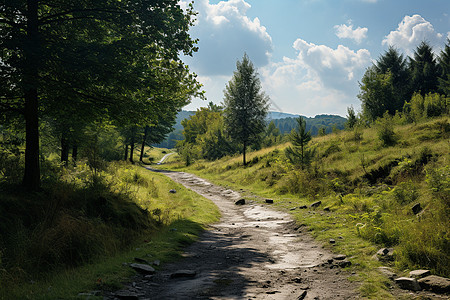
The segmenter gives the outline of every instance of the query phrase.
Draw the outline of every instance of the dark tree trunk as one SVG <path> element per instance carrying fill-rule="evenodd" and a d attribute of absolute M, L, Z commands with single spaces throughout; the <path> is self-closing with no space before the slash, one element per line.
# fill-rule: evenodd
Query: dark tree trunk
<path fill-rule="evenodd" d="M 136 130 L 134 126 L 131 131 L 131 135 L 130 150 L 130 156 L 129 161 L 132 163 L 134 163 L 133 157 L 135 145 L 135 132 Z"/>
<path fill-rule="evenodd" d="M 26 189 L 33 191 L 39 190 L 40 186 L 39 146 L 38 92 L 38 71 L 37 63 L 39 60 L 38 53 L 39 49 L 38 28 L 38 0 L 27 0 L 27 42 L 24 47 L 25 60 L 24 75 L 24 82 L 26 87 L 24 95 L 25 101 L 25 107 L 24 111 L 26 135 L 25 156 L 25 170 L 23 180 L 23 184 Z"/>
<path fill-rule="evenodd" d="M 78 147 L 75 143 L 72 148 L 72 160 L 74 164 L 76 163 L 78 154 Z"/>
<path fill-rule="evenodd" d="M 125 151 L 124 160 L 126 161 L 128 158 L 128 144 L 125 144 Z"/>
<path fill-rule="evenodd" d="M 246 145 L 247 147 L 246 143 L 247 145 L 246 141 L 244 141 L 243 146 L 243 165 L 246 166 Z"/>
<path fill-rule="evenodd" d="M 144 135 L 142 143 L 140 155 L 140 159 L 139 159 L 142 163 L 143 159 L 144 151 L 147 138 L 149 129 L 149 126 L 145 126 Z"/>
<path fill-rule="evenodd" d="M 64 133 L 62 133 L 61 140 L 61 162 L 66 166 L 68 165 L 69 157 L 69 142 Z"/>

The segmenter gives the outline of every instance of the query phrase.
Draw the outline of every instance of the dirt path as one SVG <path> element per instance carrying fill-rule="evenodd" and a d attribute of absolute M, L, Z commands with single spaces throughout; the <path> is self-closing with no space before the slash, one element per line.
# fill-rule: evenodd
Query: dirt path
<path fill-rule="evenodd" d="M 166 265 L 151 278 L 139 275 L 127 289 L 142 299 L 358 299 L 357 284 L 351 282 L 346 278 L 353 276 L 338 266 L 342 261 L 342 257 L 338 257 L 320 247 L 303 228 L 297 228 L 289 215 L 272 209 L 267 205 L 248 203 L 244 205 L 235 205 L 235 201 L 240 199 L 239 193 L 210 183 L 191 174 L 179 172 L 158 171 L 214 202 L 219 208 L 222 214 L 221 220 L 201 235 L 199 241 L 188 247 L 182 260 Z M 185 276 L 173 278 L 178 270 L 190 270 Z"/>

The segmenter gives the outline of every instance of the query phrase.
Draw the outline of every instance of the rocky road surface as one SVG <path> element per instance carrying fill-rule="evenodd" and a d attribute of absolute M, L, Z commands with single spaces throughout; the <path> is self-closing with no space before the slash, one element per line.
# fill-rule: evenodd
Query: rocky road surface
<path fill-rule="evenodd" d="M 234 203 L 242 198 L 238 192 L 215 185 L 189 173 L 152 170 L 162 173 L 212 201 L 219 207 L 222 215 L 220 222 L 214 224 L 200 236 L 199 240 L 187 248 L 183 259 L 171 264 L 167 264 L 153 275 L 137 275 L 127 287 L 108 296 L 104 299 L 257 299 L 358 299 L 357 284 L 347 279 L 353 275 L 342 269 L 349 262 L 342 256 L 337 256 L 324 249 L 307 233 L 305 228 L 298 228 L 290 215 L 270 208 L 270 204 L 264 205 L 248 202 L 242 206 Z"/>

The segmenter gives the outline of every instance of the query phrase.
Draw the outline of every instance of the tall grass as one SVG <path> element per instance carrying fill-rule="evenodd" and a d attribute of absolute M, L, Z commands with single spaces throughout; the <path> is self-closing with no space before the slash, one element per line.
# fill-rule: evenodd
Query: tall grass
<path fill-rule="evenodd" d="M 219 214 L 217 208 L 210 202 L 203 198 L 197 196 L 162 175 L 150 172 L 144 168 L 121 162 L 108 164 L 105 169 L 94 172 L 84 162 L 71 169 L 61 169 L 54 176 L 46 177 L 43 183 L 43 191 L 32 194 L 23 192 L 14 185 L 8 184 L 1 185 L 0 214 L 2 218 L 0 225 L 0 299 L 21 299 L 32 293 L 37 293 L 32 299 L 43 293 L 49 293 L 48 298 L 68 297 L 68 291 L 79 293 L 87 288 L 96 289 L 94 278 L 89 282 L 77 278 L 84 275 L 76 271 L 81 267 L 92 264 L 93 269 L 99 268 L 109 270 L 104 276 L 109 276 L 109 272 L 117 272 L 117 266 L 104 266 L 98 261 L 108 261 L 120 265 L 113 257 L 131 258 L 127 253 L 150 242 L 158 236 L 158 232 L 167 232 L 169 227 L 180 226 L 180 236 L 169 241 L 163 239 L 165 253 L 155 250 L 160 259 L 176 250 L 182 244 L 193 240 L 204 225 L 216 221 Z M 50 293 L 42 287 L 48 280 L 67 287 L 67 292 L 62 289 Z M 115 281 L 130 272 L 122 269 L 113 277 Z M 77 281 L 83 286 L 69 284 L 71 280 Z M 172 189 L 176 189 L 180 192 L 176 194 L 168 193 Z M 152 246 L 147 245 L 148 251 L 154 253 Z M 89 276 L 97 276 L 90 269 Z M 39 283 L 33 285 L 26 284 L 31 281 Z M 60 274 L 66 274 L 70 281 Z M 161 213 L 155 214 L 158 209 Z"/>

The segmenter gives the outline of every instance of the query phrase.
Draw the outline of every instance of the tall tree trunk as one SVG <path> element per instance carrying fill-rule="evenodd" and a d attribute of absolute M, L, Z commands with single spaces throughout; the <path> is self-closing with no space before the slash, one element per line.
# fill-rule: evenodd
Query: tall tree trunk
<path fill-rule="evenodd" d="M 142 143 L 140 155 L 140 159 L 139 159 L 142 163 L 143 159 L 144 151 L 147 138 L 149 129 L 149 126 L 145 126 L 144 133 L 144 135 Z"/>
<path fill-rule="evenodd" d="M 124 160 L 126 161 L 128 158 L 128 144 L 125 144 L 125 151 Z"/>
<path fill-rule="evenodd" d="M 62 133 L 61 136 L 61 162 L 66 166 L 68 165 L 69 157 L 69 150 L 70 146 L 67 137 L 65 137 L 65 133 Z"/>
<path fill-rule="evenodd" d="M 74 144 L 72 148 L 72 160 L 74 164 L 76 164 L 78 153 L 78 148 L 77 144 Z"/>
<path fill-rule="evenodd" d="M 135 143 L 135 133 L 136 129 L 134 126 L 131 130 L 131 134 L 130 151 L 130 156 L 129 161 L 132 163 L 134 163 L 133 158 Z"/>
<path fill-rule="evenodd" d="M 24 75 L 24 81 L 26 88 L 24 95 L 25 101 L 25 107 L 24 111 L 26 136 L 25 155 L 25 170 L 23 180 L 23 184 L 26 189 L 33 191 L 39 190 L 40 186 L 39 146 L 38 92 L 38 70 L 37 63 L 39 60 L 38 53 L 39 49 L 38 28 L 38 0 L 27 0 L 27 43 L 24 47 L 25 60 Z"/>

